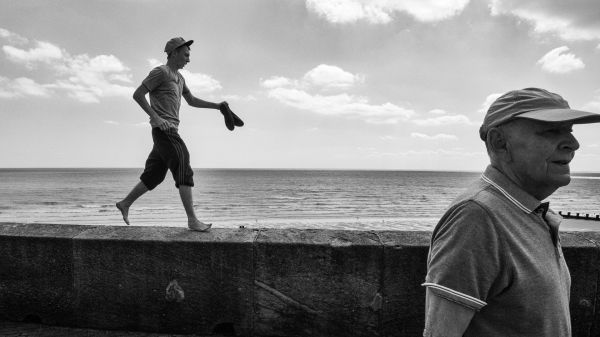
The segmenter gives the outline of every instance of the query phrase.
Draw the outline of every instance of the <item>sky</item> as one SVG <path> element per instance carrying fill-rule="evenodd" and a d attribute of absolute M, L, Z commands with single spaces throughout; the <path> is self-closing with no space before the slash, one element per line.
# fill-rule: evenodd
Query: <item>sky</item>
<path fill-rule="evenodd" d="M 192 108 L 182 101 L 180 133 L 188 147 L 193 168 L 290 168 L 483 171 L 489 160 L 477 132 L 489 104 L 505 91 L 537 86 L 562 95 L 572 107 L 600 113 L 600 2 L 596 0 L 478 0 L 244 0 L 165 1 L 143 0 L 30 1 L 1 1 L 0 7 L 0 167 L 142 167 L 153 145 L 147 116 L 131 96 L 152 68 L 165 62 L 164 45 L 172 37 L 181 36 L 195 41 L 191 48 L 191 61 L 181 72 L 195 97 L 214 102 L 226 101 L 247 125 L 229 132 L 218 110 Z M 600 172 L 600 124 L 576 125 L 573 130 L 581 145 L 571 166 L 572 171 Z"/>

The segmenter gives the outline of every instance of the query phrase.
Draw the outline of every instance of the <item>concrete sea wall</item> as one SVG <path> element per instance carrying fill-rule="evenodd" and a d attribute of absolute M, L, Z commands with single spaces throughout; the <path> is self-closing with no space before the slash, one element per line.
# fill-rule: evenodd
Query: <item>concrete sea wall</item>
<path fill-rule="evenodd" d="M 215 229 L 208 233 L 191 232 L 184 228 L 162 227 L 86 226 L 0 223 L 0 317 L 11 320 L 33 320 L 49 324 L 81 327 L 162 332 L 254 336 L 421 336 L 423 326 L 424 290 L 420 285 L 424 280 L 430 232 L 368 232 L 331 230 Z M 600 336 L 600 318 L 597 313 L 598 299 L 600 232 L 568 232 L 561 235 L 565 257 L 573 275 L 571 305 L 574 336 Z"/>

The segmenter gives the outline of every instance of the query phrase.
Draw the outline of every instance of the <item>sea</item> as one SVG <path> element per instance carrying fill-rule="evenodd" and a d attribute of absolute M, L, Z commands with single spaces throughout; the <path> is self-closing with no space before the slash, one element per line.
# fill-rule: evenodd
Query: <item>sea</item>
<path fill-rule="evenodd" d="M 195 186 L 193 190 L 194 206 L 200 221 L 211 222 L 215 228 L 283 228 L 365 230 L 432 230 L 450 202 L 482 173 L 472 172 L 317 170 L 216 169 L 196 169 L 194 173 Z M 124 225 L 121 215 L 115 206 L 139 180 L 142 169 L 70 168 L 66 169 L 0 169 L 0 222 L 68 224 L 87 225 Z M 130 209 L 129 217 L 132 226 L 187 226 L 187 219 L 172 177 L 168 175 L 160 186 L 141 197 Z M 600 173 L 574 174 L 571 184 L 558 190 L 549 199 L 552 208 L 557 211 L 595 215 L 600 213 Z"/>

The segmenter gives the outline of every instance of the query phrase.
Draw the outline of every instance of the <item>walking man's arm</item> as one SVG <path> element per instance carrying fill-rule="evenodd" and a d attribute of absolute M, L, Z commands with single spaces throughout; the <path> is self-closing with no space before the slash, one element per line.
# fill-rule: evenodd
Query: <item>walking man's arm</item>
<path fill-rule="evenodd" d="M 133 95 L 134 100 L 139 104 L 141 108 L 145 111 L 160 129 L 160 130 L 165 131 L 172 128 L 176 128 L 166 120 L 160 117 L 152 108 L 146 99 L 146 95 L 149 91 L 144 85 L 140 85 L 135 91 Z"/>
<path fill-rule="evenodd" d="M 183 96 L 186 101 L 190 106 L 198 108 L 202 108 L 217 109 L 217 111 L 224 102 L 218 103 L 216 103 L 205 101 L 194 96 L 188 91 L 184 91 Z"/>

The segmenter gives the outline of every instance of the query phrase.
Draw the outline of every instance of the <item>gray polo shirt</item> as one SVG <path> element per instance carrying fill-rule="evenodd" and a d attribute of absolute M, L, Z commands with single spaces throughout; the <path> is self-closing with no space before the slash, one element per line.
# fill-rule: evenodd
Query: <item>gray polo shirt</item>
<path fill-rule="evenodd" d="M 474 316 L 464 336 L 526 336 L 530 337 L 571 336 L 569 305 L 570 287 L 570 275 L 564 259 L 558 234 L 558 228 L 562 218 L 547 208 L 547 203 L 543 204 L 520 188 L 495 168 L 489 166 L 479 180 L 469 189 L 455 200 L 434 229 L 428 259 L 428 271 L 424 285 L 437 295 L 476 311 Z"/>

